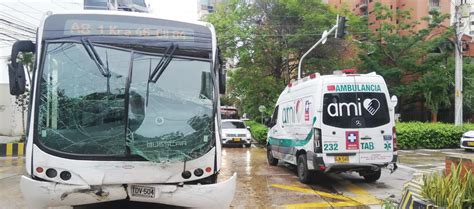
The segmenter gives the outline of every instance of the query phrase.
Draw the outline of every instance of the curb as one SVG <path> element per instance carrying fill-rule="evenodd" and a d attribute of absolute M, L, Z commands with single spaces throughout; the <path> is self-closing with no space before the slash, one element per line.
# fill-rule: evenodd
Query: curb
<path fill-rule="evenodd" d="M 2 157 L 9 156 L 7 157 L 14 156 L 24 156 L 25 150 L 25 148 L 24 143 L 6 143 L 4 144 L 0 144 L 0 157 Z"/>

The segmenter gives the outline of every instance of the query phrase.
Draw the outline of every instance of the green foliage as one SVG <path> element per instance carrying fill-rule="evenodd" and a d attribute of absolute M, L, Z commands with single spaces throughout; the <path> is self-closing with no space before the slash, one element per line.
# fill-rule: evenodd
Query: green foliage
<path fill-rule="evenodd" d="M 433 119 L 435 123 L 439 109 L 450 107 L 454 98 L 454 58 L 454 48 L 450 39 L 454 34 L 453 28 L 446 28 L 442 26 L 450 14 L 442 14 L 434 10 L 430 12 L 430 17 L 425 17 L 418 21 L 411 20 L 410 10 L 398 10 L 394 11 L 384 4 L 376 1 L 373 11 L 380 24 L 375 25 L 376 31 L 370 34 L 368 41 L 361 44 L 364 51 L 358 55 L 362 61 L 359 68 L 377 72 L 386 79 L 390 92 L 399 96 L 402 105 L 401 110 L 410 108 L 404 105 L 421 101 L 431 110 Z M 471 64 L 467 62 L 464 66 L 466 74 L 474 75 Z M 473 81 L 464 85 L 465 91 L 474 92 Z M 473 97 L 469 95 L 467 106 L 472 104 Z M 419 30 L 415 30 L 418 26 L 424 26 Z"/>
<path fill-rule="evenodd" d="M 459 147 L 460 137 L 461 139 L 462 134 L 469 130 L 474 130 L 474 124 L 466 124 L 461 127 L 455 126 L 451 124 L 439 123 L 432 123 L 412 122 L 407 123 L 396 123 L 397 133 L 397 145 L 399 149 L 406 149 L 429 148 L 433 149 L 448 148 L 455 148 Z"/>
<path fill-rule="evenodd" d="M 258 108 L 261 104 L 267 107 L 267 116 L 271 113 L 278 96 L 288 83 L 296 77 L 298 62 L 303 53 L 307 50 L 319 39 L 324 30 L 329 30 L 336 22 L 336 13 L 328 5 L 319 1 L 291 0 L 257 0 L 251 3 L 238 0 L 229 0 L 218 6 L 217 11 L 205 17 L 205 21 L 211 22 L 215 27 L 219 44 L 227 65 L 231 68 L 227 71 L 229 75 L 227 97 L 240 109 L 242 113 L 246 113 L 255 119 L 261 117 Z M 342 52 L 346 50 L 346 44 L 342 41 L 330 38 L 327 44 L 318 48 L 308 56 L 303 66 L 303 73 L 323 72 L 330 72 L 337 67 L 354 67 L 354 56 L 342 56 Z M 358 29 L 363 28 L 363 22 L 356 16 L 350 16 L 350 25 Z"/>
<path fill-rule="evenodd" d="M 434 204 L 440 207 L 444 207 L 452 209 L 459 209 L 468 208 L 474 206 L 474 178 L 470 170 L 466 170 L 466 174 L 464 176 L 460 175 L 463 168 L 460 162 L 456 167 L 453 163 L 451 166 L 451 174 L 449 175 L 442 174 L 436 173 L 429 175 L 425 175 L 423 178 L 424 185 L 422 187 L 422 196 L 430 201 Z"/>
<path fill-rule="evenodd" d="M 398 207 L 398 206 L 395 202 L 394 200 L 388 198 L 383 200 L 382 209 L 397 209 Z"/>
<path fill-rule="evenodd" d="M 250 121 L 245 121 L 246 126 L 250 126 L 250 131 L 252 135 L 253 138 L 259 142 L 257 143 L 264 144 L 266 143 L 268 128 L 264 125 L 255 121 L 249 120 Z"/>

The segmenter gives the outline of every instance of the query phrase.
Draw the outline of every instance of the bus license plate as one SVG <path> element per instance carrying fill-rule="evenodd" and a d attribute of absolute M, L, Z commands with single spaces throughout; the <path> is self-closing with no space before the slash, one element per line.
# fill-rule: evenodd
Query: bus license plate
<path fill-rule="evenodd" d="M 130 195 L 137 197 L 154 198 L 155 198 L 155 188 L 153 187 L 138 185 L 132 185 L 131 188 L 132 194 Z"/>
<path fill-rule="evenodd" d="M 468 142 L 467 145 L 470 146 L 474 146 L 474 142 Z"/>
<path fill-rule="evenodd" d="M 241 138 L 233 138 L 233 141 L 236 142 L 240 142 L 241 140 Z"/>
<path fill-rule="evenodd" d="M 349 156 L 335 156 L 335 159 L 336 163 L 348 163 L 349 161 Z"/>

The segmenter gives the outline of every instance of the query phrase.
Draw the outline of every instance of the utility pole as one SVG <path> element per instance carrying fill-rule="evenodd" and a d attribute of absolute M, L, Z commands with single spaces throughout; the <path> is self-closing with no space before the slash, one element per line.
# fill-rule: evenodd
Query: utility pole
<path fill-rule="evenodd" d="M 464 0 L 460 0 L 459 4 L 455 3 L 455 15 L 454 17 L 456 33 L 455 48 L 455 110 L 454 114 L 455 118 L 455 126 L 462 126 L 463 122 L 463 88 L 462 81 L 463 75 L 462 77 L 463 63 L 462 44 L 462 40 L 463 32 L 461 26 L 462 15 L 460 13 L 461 8 Z"/>

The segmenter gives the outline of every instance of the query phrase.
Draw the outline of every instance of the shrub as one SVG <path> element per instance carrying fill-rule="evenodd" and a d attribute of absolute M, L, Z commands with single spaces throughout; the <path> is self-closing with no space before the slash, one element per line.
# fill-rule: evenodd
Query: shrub
<path fill-rule="evenodd" d="M 455 148 L 459 147 L 460 139 L 463 133 L 469 130 L 474 130 L 474 124 L 466 124 L 462 127 L 454 126 L 453 124 L 437 123 L 408 122 L 410 123 L 396 123 L 397 133 L 397 142 L 398 148 L 403 149 L 432 148 L 430 149 L 451 148 Z"/>
<path fill-rule="evenodd" d="M 461 171 L 463 168 L 460 162 L 456 167 L 453 163 L 451 166 L 452 171 L 450 175 L 436 173 L 429 175 L 425 175 L 423 178 L 424 185 L 422 187 L 422 196 L 431 202 L 439 207 L 443 207 L 453 209 L 458 209 L 469 208 L 474 206 L 474 178 L 471 172 L 467 170 L 466 175 L 462 176 Z"/>
<path fill-rule="evenodd" d="M 249 120 L 250 121 L 245 121 L 246 126 L 250 126 L 250 131 L 252 135 L 252 136 L 258 143 L 262 144 L 266 143 L 267 134 L 268 128 L 264 125 L 255 121 Z"/>

